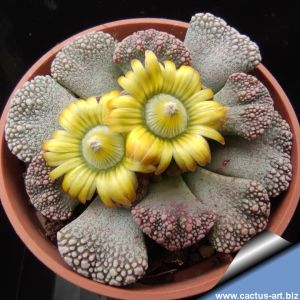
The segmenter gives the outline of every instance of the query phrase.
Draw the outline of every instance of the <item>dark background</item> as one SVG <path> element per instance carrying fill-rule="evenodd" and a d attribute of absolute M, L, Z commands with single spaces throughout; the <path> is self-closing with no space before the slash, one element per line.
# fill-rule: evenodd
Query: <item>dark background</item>
<path fill-rule="evenodd" d="M 210 12 L 223 18 L 231 25 L 242 33 L 246 34 L 259 45 L 263 58 L 262 62 L 271 72 L 282 86 L 292 103 L 299 118 L 300 108 L 299 104 L 300 66 L 299 49 L 300 23 L 297 5 L 297 1 L 234 1 L 206 1 L 202 0 L 164 1 L 149 0 L 136 2 L 123 0 L 119 1 L 75 1 L 61 1 L 57 0 L 29 1 L 2 1 L 0 3 L 0 91 L 1 111 L 15 85 L 31 65 L 42 55 L 55 45 L 73 34 L 93 26 L 120 19 L 142 17 L 157 17 L 181 20 L 188 22 L 193 14 L 197 12 Z M 42 299 L 51 299 L 54 281 L 54 274 L 39 262 L 24 246 L 13 230 L 0 205 L 1 267 L 2 278 L 1 283 L 1 299 L 5 300 Z M 283 237 L 292 242 L 300 242 L 300 209 L 299 207 Z"/>

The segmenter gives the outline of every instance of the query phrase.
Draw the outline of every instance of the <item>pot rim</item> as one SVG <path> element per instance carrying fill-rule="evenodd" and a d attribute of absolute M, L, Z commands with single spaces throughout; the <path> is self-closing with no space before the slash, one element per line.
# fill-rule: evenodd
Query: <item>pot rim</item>
<path fill-rule="evenodd" d="M 76 285 L 95 293 L 111 297 L 126 299 L 139 299 L 142 297 L 145 299 L 160 299 L 181 298 L 190 296 L 205 292 L 214 287 L 219 281 L 227 269 L 229 264 L 224 265 L 212 270 L 204 280 L 197 280 L 197 276 L 186 280 L 184 284 L 172 283 L 159 285 L 158 288 L 150 286 L 134 289 L 119 288 L 99 283 L 78 274 L 71 269 L 67 265 L 63 266 L 40 246 L 34 238 L 22 224 L 22 217 L 18 216 L 9 198 L 7 190 L 2 180 L 0 180 L 0 191 L 1 201 L 5 211 L 15 231 L 24 243 L 37 258 L 56 274 Z M 14 89 L 3 111 L 0 124 L 0 179 L 4 178 L 5 174 L 3 167 L 5 139 L 4 134 L 5 123 L 10 104 L 18 88 L 22 86 L 24 82 L 35 76 L 40 66 L 49 62 L 49 58 L 53 56 L 66 44 L 77 37 L 88 32 L 101 30 L 104 31 L 114 28 L 116 31 L 124 26 L 145 24 L 149 27 L 160 24 L 167 26 L 172 26 L 177 30 L 185 31 L 189 25 L 185 22 L 168 19 L 154 18 L 135 18 L 133 19 L 125 19 L 107 23 L 90 28 L 72 36 L 55 46 L 34 63 L 32 67 L 26 72 Z M 285 211 L 284 216 L 269 224 L 269 230 L 279 235 L 283 233 L 287 226 L 297 206 L 300 195 L 300 181 L 300 129 L 296 115 L 286 95 L 279 84 L 269 71 L 261 64 L 257 68 L 257 69 L 264 81 L 274 87 L 275 91 L 280 95 L 284 108 L 288 113 L 287 118 L 293 132 L 294 139 L 293 143 L 293 154 L 296 158 L 296 164 L 293 165 L 293 177 L 295 177 L 289 188 L 289 196 L 294 201 L 289 201 L 289 204 Z"/>

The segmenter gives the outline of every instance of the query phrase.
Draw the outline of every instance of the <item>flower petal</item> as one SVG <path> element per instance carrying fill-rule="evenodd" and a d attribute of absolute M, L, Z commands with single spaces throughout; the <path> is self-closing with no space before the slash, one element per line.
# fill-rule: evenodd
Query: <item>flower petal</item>
<path fill-rule="evenodd" d="M 226 120 L 225 119 L 227 108 L 225 107 L 217 107 L 215 108 L 208 108 L 203 111 L 199 110 L 197 111 L 197 115 L 194 111 L 190 116 L 190 124 L 193 125 L 203 124 L 210 123 L 215 121 L 217 122 Z"/>
<path fill-rule="evenodd" d="M 211 155 L 209 146 L 207 142 L 202 136 L 198 136 L 193 134 L 186 134 L 180 138 L 182 142 L 185 146 L 185 150 L 186 152 L 188 148 L 190 154 L 197 163 L 202 166 L 206 165 L 211 159 Z"/>
<path fill-rule="evenodd" d="M 209 126 L 201 125 L 194 125 L 196 126 L 191 126 L 188 130 L 189 133 L 200 135 L 214 140 L 224 145 L 225 143 L 225 141 L 222 135 L 215 129 Z"/>
<path fill-rule="evenodd" d="M 161 158 L 161 156 L 160 158 L 163 148 L 163 146 L 164 142 L 160 139 L 156 137 L 141 160 L 142 163 L 145 164 L 149 164 L 154 165 L 158 164 Z"/>
<path fill-rule="evenodd" d="M 82 121 L 80 122 L 79 118 L 70 111 L 68 106 L 63 110 L 58 119 L 58 121 L 62 128 L 63 128 L 75 137 L 82 137 L 86 130 L 87 124 L 84 124 Z"/>
<path fill-rule="evenodd" d="M 80 153 L 74 152 L 57 153 L 53 152 L 45 152 L 43 155 L 44 159 L 46 160 L 48 165 L 52 167 L 57 166 L 61 164 L 70 159 L 75 158 L 81 158 Z"/>
<path fill-rule="evenodd" d="M 97 174 L 95 174 L 95 177 L 90 180 L 94 179 L 93 180 L 92 183 L 88 192 L 87 200 L 91 200 L 95 194 L 95 193 L 97 189 Z"/>
<path fill-rule="evenodd" d="M 90 170 L 86 179 L 85 183 L 80 192 L 78 195 L 78 198 L 80 202 L 85 203 L 86 201 L 91 199 L 93 194 L 95 193 L 96 187 L 96 183 L 95 181 L 97 173 L 94 171 Z"/>
<path fill-rule="evenodd" d="M 64 141 L 70 143 L 78 144 L 78 141 L 80 141 L 68 132 L 63 130 L 57 130 L 53 132 L 51 136 L 51 139 L 58 139 L 56 140 Z"/>
<path fill-rule="evenodd" d="M 108 125 L 112 131 L 121 132 L 127 132 L 133 130 L 137 126 L 143 123 L 142 117 L 142 113 L 139 108 L 137 108 L 135 104 L 135 99 L 127 96 L 124 100 L 128 102 L 133 101 L 133 106 L 129 102 L 127 106 L 123 103 L 121 108 L 117 107 L 118 103 L 122 102 L 123 96 L 120 97 L 109 102 L 108 104 L 110 111 L 105 121 Z"/>
<path fill-rule="evenodd" d="M 201 89 L 200 76 L 198 72 L 196 70 L 189 66 L 181 66 L 177 71 L 175 81 L 172 88 L 171 93 L 174 95 L 183 102 L 193 94 L 200 90 Z"/>
<path fill-rule="evenodd" d="M 110 120 L 108 123 L 110 130 L 116 132 L 120 133 L 124 133 L 129 132 L 133 130 L 142 123 L 138 120 L 134 119 L 135 120 L 125 119 L 113 119 L 115 120 L 110 119 Z"/>
<path fill-rule="evenodd" d="M 172 143 L 168 142 L 169 141 L 164 141 L 163 148 L 161 152 L 161 155 L 159 163 L 155 171 L 155 174 L 158 175 L 162 173 L 166 170 L 170 163 L 172 159 L 173 153 L 173 148 Z"/>
<path fill-rule="evenodd" d="M 65 141 L 51 139 L 44 142 L 43 147 L 42 145 L 43 150 L 48 151 L 55 152 L 59 152 L 63 153 L 68 152 L 77 152 L 77 154 L 80 150 L 80 145 L 70 142 L 63 142 Z"/>
<path fill-rule="evenodd" d="M 126 139 L 126 153 L 128 156 L 128 157 L 132 158 L 134 157 L 134 153 L 136 146 L 140 141 L 141 137 L 145 134 L 147 130 L 142 126 L 138 126 L 129 133 Z"/>
<path fill-rule="evenodd" d="M 145 94 L 143 90 L 142 86 L 139 79 L 137 77 L 132 71 L 128 71 L 125 75 L 118 78 L 118 84 L 126 91 L 136 99 L 136 101 L 143 103 L 145 98 Z"/>
<path fill-rule="evenodd" d="M 186 171 L 194 171 L 196 168 L 196 163 L 195 161 L 190 154 L 190 152 L 187 148 L 186 150 L 186 145 L 179 139 L 176 140 L 172 142 L 173 146 L 173 155 L 174 159 L 181 170 Z"/>
<path fill-rule="evenodd" d="M 90 97 L 85 100 L 81 101 L 76 101 L 77 106 L 80 108 L 84 103 L 85 107 L 86 114 L 88 117 L 88 123 L 94 126 L 100 125 L 99 124 L 99 122 L 97 112 L 99 105 L 99 104 L 96 98 L 94 97 Z"/>
<path fill-rule="evenodd" d="M 147 164 L 142 164 L 141 162 L 131 159 L 128 157 L 127 156 L 123 163 L 126 168 L 132 171 L 136 172 L 147 173 L 151 173 L 155 171 L 155 167 L 153 165 Z"/>
<path fill-rule="evenodd" d="M 73 158 L 63 163 L 51 171 L 49 175 L 51 179 L 53 181 L 71 170 L 82 164 L 83 164 L 83 162 L 82 158 Z"/>
<path fill-rule="evenodd" d="M 145 53 L 145 68 L 147 72 L 149 77 L 150 77 L 153 88 L 153 93 L 156 93 L 160 91 L 163 84 L 163 80 L 162 71 L 159 63 L 156 56 L 155 55 L 152 51 L 146 50 Z"/>
<path fill-rule="evenodd" d="M 143 157 L 144 157 L 155 140 L 156 139 L 154 135 L 153 135 L 147 131 L 140 137 L 140 138 L 138 142 L 135 145 L 133 149 L 132 158 L 135 160 L 142 161 Z M 160 153 L 157 153 L 157 155 L 160 155 Z"/>
<path fill-rule="evenodd" d="M 86 130 L 90 125 L 95 125 L 98 123 L 94 124 L 93 123 L 93 119 L 90 118 L 89 114 L 90 112 L 94 113 L 96 111 L 95 110 L 94 106 L 92 111 L 89 106 L 87 104 L 86 100 L 80 99 L 77 100 L 69 104 L 65 110 L 63 111 L 61 115 L 62 115 L 68 119 L 68 121 L 76 123 L 76 125 L 79 125 L 82 129 Z"/>
<path fill-rule="evenodd" d="M 110 114 L 109 112 L 109 118 L 107 119 L 127 119 L 127 117 L 130 121 L 128 122 L 133 122 L 132 120 L 134 119 L 139 121 L 141 124 L 142 119 L 140 110 L 139 109 L 128 107 L 130 108 L 118 108 L 111 110 Z M 110 123 L 110 121 L 107 122 Z"/>
<path fill-rule="evenodd" d="M 126 193 L 123 192 L 126 187 L 124 188 L 124 182 L 119 182 L 119 179 L 117 174 L 117 170 L 115 171 L 111 171 L 106 173 L 106 189 L 109 196 L 112 201 L 116 203 L 121 204 L 127 207 L 131 206 L 130 205 L 130 201 L 127 197 Z M 129 191 L 131 186 L 127 186 Z M 123 178 L 124 181 L 127 178 Z"/>
<path fill-rule="evenodd" d="M 201 90 L 189 97 L 185 102 L 186 107 L 189 109 L 193 109 L 193 107 L 194 105 L 199 103 L 203 101 L 211 100 L 213 97 L 213 91 L 210 89 L 204 89 L 202 90 Z"/>
<path fill-rule="evenodd" d="M 204 101 L 193 105 L 193 109 L 190 112 L 190 118 L 193 119 L 201 116 L 207 112 L 209 113 L 210 112 L 214 110 L 216 110 L 220 108 L 223 108 L 222 104 L 216 101 Z"/>
<path fill-rule="evenodd" d="M 124 166 L 120 166 L 119 168 L 115 170 L 115 174 L 113 175 L 116 179 L 117 185 L 122 192 L 126 197 L 128 200 L 128 205 L 126 206 L 130 206 L 131 202 L 133 202 L 136 198 L 136 190 L 138 186 L 138 182 L 135 173 L 131 171 L 126 169 Z"/>
<path fill-rule="evenodd" d="M 78 175 L 80 176 L 81 172 L 83 174 L 86 169 L 85 165 L 83 164 L 77 166 L 65 174 L 62 184 L 62 189 L 63 187 L 64 192 L 69 193 L 69 191 L 71 187 L 74 182 L 76 183 L 77 178 L 78 180 Z M 75 195 L 70 195 L 75 198 L 77 196 Z"/>
<path fill-rule="evenodd" d="M 139 80 L 140 85 L 144 92 L 146 98 L 150 97 L 153 93 L 153 86 L 150 84 L 149 83 L 150 79 L 148 74 L 143 65 L 139 60 L 135 59 L 134 58 L 131 62 L 131 66 L 133 71 Z"/>
<path fill-rule="evenodd" d="M 98 122 L 101 124 L 106 124 L 106 119 L 109 113 L 110 109 L 108 103 L 113 100 L 117 98 L 120 94 L 120 92 L 116 90 L 114 90 L 110 92 L 105 94 L 101 97 L 98 105 L 96 109 L 96 114 L 98 118 Z"/>
<path fill-rule="evenodd" d="M 105 173 L 101 174 L 99 174 L 96 179 L 96 183 L 97 189 L 98 194 L 102 202 L 107 206 L 111 208 L 114 208 L 116 205 L 112 200 L 109 195 L 109 182 Z"/>
<path fill-rule="evenodd" d="M 91 172 L 92 171 L 85 166 L 79 170 L 76 171 L 76 173 L 75 177 L 70 184 L 70 187 L 68 191 L 68 194 L 74 198 L 79 198 L 78 196 L 79 194 L 83 188 L 90 188 L 90 186 L 88 186 L 87 179 L 88 179 Z M 84 201 L 81 203 L 85 203 L 87 199 L 84 199 L 80 198 Z M 66 174 L 65 178 L 67 176 Z"/>
<path fill-rule="evenodd" d="M 166 93 L 170 93 L 173 87 L 175 81 L 176 75 L 176 68 L 175 64 L 171 61 L 165 61 L 164 64 L 164 68 L 162 72 L 163 78 L 163 83 L 162 92 Z"/>
<path fill-rule="evenodd" d="M 107 106 L 109 110 L 116 108 L 132 108 L 141 109 L 142 105 L 142 104 L 133 97 L 129 95 L 121 95 L 119 96 L 114 98 L 107 101 Z"/>

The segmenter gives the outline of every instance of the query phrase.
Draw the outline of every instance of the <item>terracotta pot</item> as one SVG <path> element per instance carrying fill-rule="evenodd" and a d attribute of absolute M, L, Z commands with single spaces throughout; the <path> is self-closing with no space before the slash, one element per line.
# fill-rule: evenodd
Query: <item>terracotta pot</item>
<path fill-rule="evenodd" d="M 109 33 L 117 39 L 121 39 L 138 30 L 152 28 L 171 33 L 183 40 L 187 27 L 187 23 L 163 19 L 132 19 L 109 23 L 89 29 L 74 36 L 57 45 L 36 62 L 24 76 L 18 84 L 10 97 L 2 115 L 0 133 L 0 186 L 2 204 L 16 232 L 33 254 L 48 267 L 60 276 L 76 285 L 95 293 L 121 299 L 168 299 L 181 298 L 202 293 L 209 290 L 216 285 L 228 267 L 228 263 L 217 267 L 213 265 L 213 261 L 207 261 L 203 264 L 175 273 L 176 282 L 167 284 L 147 285 L 137 284 L 131 287 L 123 288 L 112 287 L 88 279 L 72 271 L 63 261 L 54 245 L 49 242 L 41 232 L 39 224 L 29 203 L 25 192 L 23 176 L 24 164 L 11 154 L 6 145 L 4 137 L 4 128 L 9 105 L 17 89 L 36 75 L 49 74 L 50 65 L 55 55 L 61 48 L 80 34 L 101 30 Z M 268 88 L 274 99 L 276 108 L 289 123 L 294 137 L 292 153 L 293 174 L 292 181 L 288 190 L 281 198 L 273 209 L 268 229 L 280 236 L 286 228 L 295 210 L 300 194 L 300 129 L 295 113 L 285 93 L 275 79 L 263 65 L 259 65 L 254 73 Z"/>

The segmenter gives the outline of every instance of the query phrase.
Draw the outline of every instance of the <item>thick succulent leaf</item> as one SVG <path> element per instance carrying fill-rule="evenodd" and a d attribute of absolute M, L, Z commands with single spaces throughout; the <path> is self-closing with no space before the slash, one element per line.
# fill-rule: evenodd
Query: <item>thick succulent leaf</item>
<path fill-rule="evenodd" d="M 273 106 L 269 106 L 258 104 L 250 104 L 246 105 L 229 107 L 226 116 L 226 120 L 223 126 L 220 130 L 223 135 L 235 135 L 240 136 L 248 140 L 255 140 L 257 137 L 262 135 L 266 128 L 270 125 L 273 115 L 274 110 Z"/>
<path fill-rule="evenodd" d="M 214 95 L 214 99 L 218 101 L 227 106 L 231 106 L 253 104 L 259 104 L 269 106 L 273 106 L 273 101 L 271 96 L 268 90 L 261 81 L 260 81 L 255 77 L 251 75 L 243 73 L 233 73 L 228 78 L 225 85 L 219 92 Z"/>
<path fill-rule="evenodd" d="M 271 123 L 262 136 L 251 142 L 238 137 L 226 137 L 226 147 L 214 145 L 212 152 L 212 161 L 206 166 L 210 170 L 222 174 L 230 176 L 252 179 L 261 182 L 268 192 L 270 197 L 275 197 L 288 188 L 292 174 L 292 167 L 290 159 L 290 152 L 292 144 L 292 134 L 286 121 L 282 119 L 278 112 L 275 112 Z"/>
<path fill-rule="evenodd" d="M 214 99 L 220 102 L 228 107 L 227 117 L 224 125 L 221 130 L 222 134 L 227 135 L 237 135 L 247 139 L 252 140 L 263 134 L 264 130 L 269 126 L 272 120 L 274 111 L 273 101 L 269 92 L 265 86 L 256 78 L 254 76 L 241 73 L 235 73 L 230 75 L 225 85 L 214 97 Z"/>
<path fill-rule="evenodd" d="M 160 62 L 165 62 L 163 61 L 169 60 L 173 61 L 177 67 L 184 65 L 189 65 L 191 61 L 191 56 L 188 50 L 181 41 L 174 36 L 168 33 L 151 29 L 147 29 L 149 30 L 135 32 L 127 37 L 117 44 L 114 54 L 114 62 L 120 66 L 124 72 L 125 72 L 131 69 L 130 63 L 132 59 L 137 59 L 144 62 L 145 54 L 145 50 L 151 50 L 157 57 Z"/>
<path fill-rule="evenodd" d="M 57 120 L 60 113 L 71 100 L 75 98 L 65 89 L 49 76 L 37 76 L 33 79 L 25 83 L 17 92 L 12 101 L 8 115 L 5 128 L 5 136 L 8 146 L 13 154 L 17 156 L 21 160 L 28 163 L 40 151 L 42 142 L 50 137 L 51 133 L 60 127 Z"/>
<path fill-rule="evenodd" d="M 210 240 L 218 252 L 230 253 L 238 251 L 249 239 L 266 227 L 270 211 L 270 203 L 267 191 L 260 183 L 252 180 L 229 177 L 216 174 L 202 168 L 198 168 L 196 172 L 184 174 L 184 179 L 191 190 L 202 203 L 213 210 L 216 215 L 216 219 L 215 224 L 209 235 Z"/>
<path fill-rule="evenodd" d="M 114 89 L 118 88 L 116 80 L 121 73 L 117 66 L 113 62 L 113 54 L 116 42 L 108 33 L 100 32 L 93 32 L 80 36 L 66 45 L 56 56 L 51 66 L 51 75 L 60 83 L 82 98 L 86 98 L 92 96 L 99 96 Z"/>
<path fill-rule="evenodd" d="M 102 204 L 97 197 L 84 212 L 76 219 L 63 228 L 57 233 L 58 247 L 59 251 L 65 262 L 81 275 L 88 277 L 96 281 L 106 283 L 110 285 L 119 286 L 131 284 L 143 276 L 148 266 L 148 261 L 146 248 L 143 234 L 133 220 L 129 210 L 122 208 L 117 208 L 111 209 Z"/>
<path fill-rule="evenodd" d="M 52 182 L 49 176 L 51 169 L 46 163 L 41 153 L 40 153 L 34 157 L 28 167 L 25 177 L 25 181 L 26 191 L 29 197 L 30 201 L 37 210 L 44 216 L 49 219 L 56 220 L 65 220 L 70 218 L 75 208 L 79 202 L 76 200 L 71 198 L 66 194 L 62 191 L 60 182 Z"/>
<path fill-rule="evenodd" d="M 290 156 L 291 154 L 292 147 L 293 143 L 293 135 L 290 129 L 290 127 L 286 120 L 284 120 L 281 116 L 278 111 L 274 111 L 273 117 L 270 125 L 266 130 L 263 135 L 262 134 L 261 140 L 263 144 L 267 144 L 274 148 L 278 151 L 286 154 Z"/>
<path fill-rule="evenodd" d="M 198 241 L 204 238 L 214 224 L 215 217 L 214 213 L 198 201 L 188 188 L 180 176 L 163 179 L 163 180 L 157 183 L 153 183 L 149 188 L 148 195 L 138 204 L 132 210 L 132 214 L 135 221 L 143 231 L 147 235 L 170 251 L 173 251 L 188 247 L 194 244 Z"/>
<path fill-rule="evenodd" d="M 245 35 L 241 35 L 238 31 L 226 24 L 224 20 L 209 13 L 198 13 L 192 17 L 184 42 L 185 45 L 191 53 L 192 57 L 192 64 L 200 73 L 205 86 L 212 89 L 216 92 L 220 90 L 225 84 L 227 79 L 232 73 L 241 72 L 248 72 L 257 66 L 260 62 L 261 58 L 258 46 Z"/>

